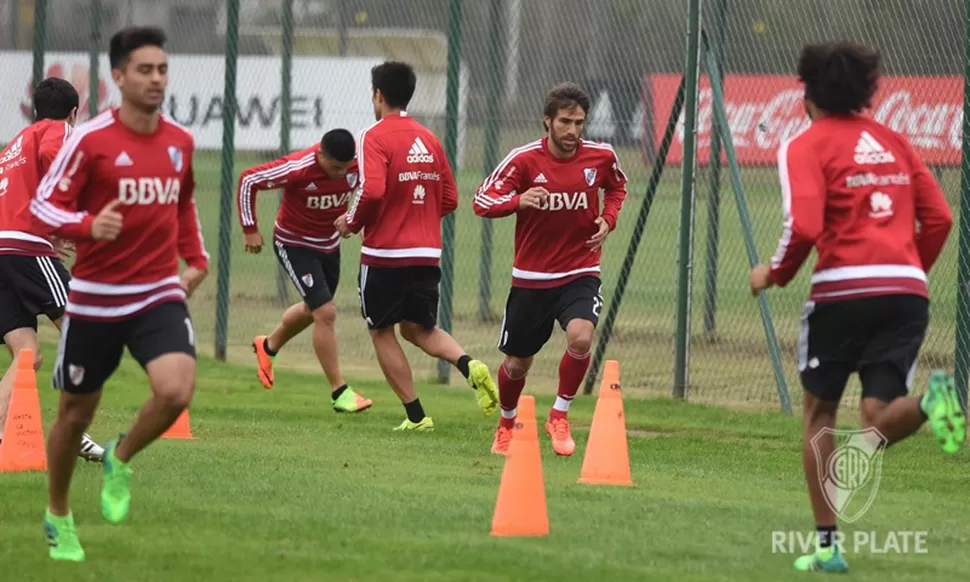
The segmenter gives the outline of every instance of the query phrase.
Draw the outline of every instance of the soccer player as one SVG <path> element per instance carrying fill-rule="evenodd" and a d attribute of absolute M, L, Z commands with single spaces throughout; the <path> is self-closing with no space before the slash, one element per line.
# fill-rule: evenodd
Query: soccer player
<path fill-rule="evenodd" d="M 407 115 L 406 110 L 415 90 L 417 76 L 407 63 L 386 62 L 372 69 L 372 100 L 377 122 L 361 132 L 358 142 L 359 194 L 348 212 L 337 219 L 336 226 L 343 237 L 364 230 L 359 278 L 360 305 L 383 373 L 404 406 L 407 417 L 395 430 L 432 431 L 433 419 L 426 415 L 414 387 L 410 365 L 396 337 L 394 326 L 400 324 L 401 335 L 429 355 L 450 362 L 457 367 L 476 393 L 479 406 L 485 415 L 493 414 L 498 400 L 495 384 L 485 364 L 470 357 L 449 334 L 437 326 L 439 292 L 442 219 L 458 207 L 457 190 L 452 172 L 440 143 L 432 132 Z"/>
<path fill-rule="evenodd" d="M 0 382 L 0 441 L 10 403 L 17 365 L 16 358 L 22 349 L 33 350 L 35 370 L 39 370 L 43 360 L 37 335 L 38 316 L 44 314 L 59 330 L 67 298 L 67 287 L 70 276 L 58 254 L 70 251 L 64 241 L 53 241 L 33 220 L 28 208 L 41 180 L 75 123 L 79 101 L 78 93 L 68 81 L 58 78 L 48 78 L 39 83 L 33 93 L 35 122 L 20 132 L 0 154 L 0 339 L 10 351 L 13 361 Z M 79 455 L 87 461 L 100 461 L 104 450 L 84 432 Z"/>
<path fill-rule="evenodd" d="M 346 128 L 327 131 L 319 144 L 244 171 L 241 175 L 238 193 L 239 218 L 244 232 L 246 252 L 259 253 L 264 245 L 258 226 L 256 212 L 256 195 L 258 191 L 280 187 L 284 189 L 283 201 L 278 213 L 274 229 L 274 249 L 278 260 L 289 275 L 304 301 L 287 308 L 278 326 L 267 336 L 261 335 L 254 337 L 253 348 L 257 356 L 258 376 L 265 388 L 273 389 L 273 359 L 284 345 L 312 323 L 314 327 L 312 339 L 314 350 L 331 386 L 332 406 L 337 412 L 359 412 L 371 406 L 372 402 L 349 388 L 340 372 L 335 328 L 336 310 L 333 301 L 340 275 L 340 236 L 334 228 L 334 220 L 345 212 L 358 178 L 354 137 Z"/>
<path fill-rule="evenodd" d="M 479 187 L 473 206 L 476 215 L 493 219 L 516 214 L 515 245 L 511 288 L 507 300 L 498 346 L 506 356 L 498 371 L 501 417 L 493 439 L 492 452 L 507 455 L 515 422 L 517 404 L 534 357 L 550 339 L 556 321 L 566 333 L 566 349 L 560 362 L 558 394 L 545 425 L 555 453 L 569 457 L 576 450 L 568 419 L 568 409 L 588 369 L 591 344 L 603 303 L 600 276 L 601 249 L 609 233 L 614 229 L 626 195 L 626 180 L 615 151 L 610 145 L 581 138 L 591 99 L 576 85 L 567 83 L 554 86 L 546 98 L 543 113 L 547 136 L 512 150 Z M 604 191 L 601 210 L 600 189 Z"/>
<path fill-rule="evenodd" d="M 798 353 L 804 396 L 804 468 L 817 527 L 817 551 L 794 561 L 796 570 L 842 572 L 848 568 L 840 547 L 835 543 L 836 515 L 827 502 L 818 466 L 827 464 L 835 448 L 834 429 L 837 411 L 848 377 L 856 371 L 862 383 L 861 422 L 869 432 L 867 443 L 875 452 L 916 432 L 927 418 L 945 453 L 955 453 L 966 437 L 966 422 L 951 378 L 942 371 L 931 376 L 928 389 L 920 398 L 905 398 L 910 392 L 917 356 L 928 326 L 928 297 L 927 274 L 940 254 L 952 225 L 951 212 L 937 182 L 903 136 L 860 113 L 870 106 L 879 78 L 880 55 L 870 48 L 851 43 L 829 43 L 804 46 L 798 64 L 798 76 L 805 86 L 804 105 L 812 124 L 779 148 L 778 163 L 784 211 L 784 232 L 770 266 L 758 265 L 750 273 L 750 288 L 754 295 L 774 285 L 782 287 L 791 281 L 814 247 L 818 253 L 809 299 L 805 306 Z"/>
<path fill-rule="evenodd" d="M 67 497 L 81 436 L 96 411 L 103 386 L 119 365 L 125 346 L 147 373 L 152 393 L 130 430 L 105 446 L 101 512 L 108 523 L 121 523 L 129 513 L 131 464 L 133 457 L 164 433 L 189 404 L 193 396 L 196 370 L 194 332 L 185 301 L 207 275 L 208 262 L 194 201 L 193 137 L 159 111 L 169 78 L 164 33 L 156 28 L 130 27 L 111 37 L 109 55 L 112 76 L 122 95 L 121 107 L 106 111 L 76 129 L 59 152 L 30 205 L 31 212 L 50 227 L 55 235 L 75 240 L 77 249 L 53 379 L 54 386 L 62 390 L 57 418 L 49 436 L 49 504 L 44 517 L 51 559 L 83 561 L 85 555 L 77 536 Z M 188 265 L 179 278 L 179 256 Z"/>

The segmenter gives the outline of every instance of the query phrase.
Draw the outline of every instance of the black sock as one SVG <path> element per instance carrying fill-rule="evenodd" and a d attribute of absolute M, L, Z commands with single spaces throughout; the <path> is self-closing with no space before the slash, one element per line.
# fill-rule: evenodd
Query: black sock
<path fill-rule="evenodd" d="M 272 357 L 277 355 L 277 352 L 272 351 L 269 347 L 268 340 L 268 336 L 266 339 L 265 337 L 263 344 L 264 350 L 268 355 Z"/>
<path fill-rule="evenodd" d="M 466 379 L 469 377 L 469 362 L 471 361 L 471 357 L 466 354 L 460 357 L 457 362 L 456 366 Z"/>
<path fill-rule="evenodd" d="M 928 420 L 928 415 L 923 406 L 924 400 L 926 398 L 926 394 L 925 394 L 919 398 L 918 403 L 918 407 L 921 415 L 924 421 Z"/>
<path fill-rule="evenodd" d="M 347 389 L 347 384 L 344 384 L 337 388 L 332 391 L 332 399 L 335 400 L 341 396 L 343 392 Z"/>
<path fill-rule="evenodd" d="M 414 423 L 420 422 L 425 416 L 424 411 L 419 399 L 417 397 L 415 400 L 409 403 L 405 403 L 403 404 L 407 414 L 408 420 Z"/>
<path fill-rule="evenodd" d="M 823 549 L 829 548 L 833 545 L 836 531 L 837 529 L 835 525 L 831 526 L 817 526 L 818 546 Z"/>

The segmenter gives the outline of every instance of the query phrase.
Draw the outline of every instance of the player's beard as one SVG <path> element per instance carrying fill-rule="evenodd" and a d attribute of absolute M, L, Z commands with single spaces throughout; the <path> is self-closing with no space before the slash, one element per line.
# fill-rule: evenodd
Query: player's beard
<path fill-rule="evenodd" d="M 554 144 L 559 151 L 564 154 L 569 154 L 573 153 L 576 149 L 577 144 L 578 140 L 573 141 L 571 145 L 567 145 L 564 140 L 554 135 L 550 136 Z"/>

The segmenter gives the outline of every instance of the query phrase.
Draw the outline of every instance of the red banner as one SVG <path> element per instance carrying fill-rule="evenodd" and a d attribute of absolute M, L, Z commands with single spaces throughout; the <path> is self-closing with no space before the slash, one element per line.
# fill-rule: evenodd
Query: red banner
<path fill-rule="evenodd" d="M 906 137 L 926 163 L 932 165 L 959 165 L 961 160 L 963 82 L 960 77 L 886 77 L 880 79 L 880 87 L 867 114 Z M 728 75 L 725 80 L 725 103 L 729 126 L 739 162 L 744 165 L 775 165 L 778 148 L 782 142 L 802 130 L 809 123 L 802 104 L 803 87 L 794 76 Z M 644 79 L 644 96 L 652 111 L 652 128 L 645 128 L 653 138 L 653 148 L 644 147 L 646 162 L 651 163 L 649 151 L 659 147 L 681 77 L 676 74 L 655 74 Z M 698 104 L 698 165 L 708 165 L 713 109 L 712 93 L 708 77 L 703 75 L 701 81 Z M 668 163 L 679 164 L 683 159 L 684 115 L 682 111 L 668 157 Z"/>

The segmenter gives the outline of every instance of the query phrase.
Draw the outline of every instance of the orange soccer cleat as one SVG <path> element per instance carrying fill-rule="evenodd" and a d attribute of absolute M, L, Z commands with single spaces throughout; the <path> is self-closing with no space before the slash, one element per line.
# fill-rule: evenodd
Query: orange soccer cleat
<path fill-rule="evenodd" d="M 555 453 L 562 456 L 572 456 L 576 446 L 571 434 L 570 425 L 568 419 L 564 416 L 550 416 L 546 423 L 546 431 L 552 440 L 552 447 Z"/>
<path fill-rule="evenodd" d="M 258 377 L 260 381 L 267 390 L 272 390 L 274 382 L 273 365 L 272 357 L 266 352 L 265 345 L 266 336 L 256 336 L 253 341 L 253 349 L 257 358 L 257 365 Z"/>
<path fill-rule="evenodd" d="M 502 455 L 508 455 L 508 454 L 513 436 L 513 430 L 512 428 L 500 425 L 496 430 L 491 450 L 493 454 Z"/>

